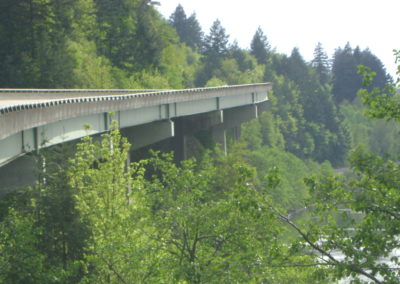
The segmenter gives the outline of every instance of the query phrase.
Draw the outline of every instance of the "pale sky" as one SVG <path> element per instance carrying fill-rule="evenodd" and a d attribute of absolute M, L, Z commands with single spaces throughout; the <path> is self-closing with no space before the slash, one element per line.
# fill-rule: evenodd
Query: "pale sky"
<path fill-rule="evenodd" d="M 354 49 L 357 45 L 364 49 L 368 47 L 383 63 L 388 71 L 394 76 L 396 70 L 393 53 L 393 49 L 400 49 L 399 23 L 400 15 L 400 0 L 263 0 L 248 0 L 244 1 L 224 0 L 159 0 L 162 5 L 157 8 L 167 19 L 172 14 L 178 4 L 182 5 L 188 17 L 195 12 L 205 34 L 209 33 L 210 27 L 217 17 L 230 36 L 230 42 L 237 40 L 242 48 L 249 48 L 251 40 L 258 26 L 262 28 L 272 47 L 276 48 L 277 52 L 289 54 L 294 47 L 298 47 L 305 60 L 310 61 L 313 57 L 313 51 L 318 42 L 321 42 L 327 53 L 331 58 L 336 47 L 343 47 L 348 41 Z"/>

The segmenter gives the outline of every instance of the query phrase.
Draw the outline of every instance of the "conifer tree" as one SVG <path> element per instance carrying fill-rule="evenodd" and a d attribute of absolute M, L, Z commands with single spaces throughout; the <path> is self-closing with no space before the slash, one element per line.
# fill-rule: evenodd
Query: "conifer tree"
<path fill-rule="evenodd" d="M 245 50 L 240 48 L 237 41 L 236 40 L 230 45 L 229 50 L 229 57 L 235 59 L 238 65 L 241 72 L 252 69 L 254 68 L 256 64 L 256 60 L 254 60 L 253 56 L 250 56 L 248 51 Z"/>
<path fill-rule="evenodd" d="M 184 42 L 195 50 L 199 49 L 201 47 L 203 34 L 201 27 L 196 17 L 196 14 L 194 13 L 189 17 L 187 18 L 186 14 L 182 6 L 178 5 L 174 12 L 170 15 L 169 24 L 175 28 L 181 42 Z"/>
<path fill-rule="evenodd" d="M 308 65 L 300 53 L 299 49 L 296 46 L 292 51 L 291 55 L 288 59 L 287 74 L 290 79 L 300 86 L 300 88 L 306 89 L 307 87 L 308 82 L 309 78 L 309 74 Z"/>
<path fill-rule="evenodd" d="M 181 41 L 185 41 L 183 40 L 186 36 L 187 30 L 187 25 L 186 27 L 187 21 L 187 17 L 182 5 L 179 4 L 171 15 L 169 19 L 169 24 L 175 28 L 177 33 L 181 40 Z"/>
<path fill-rule="evenodd" d="M 221 24 L 221 23 L 217 18 L 210 29 L 210 33 L 205 37 L 203 46 L 202 50 L 203 58 L 203 69 L 199 72 L 197 81 L 198 85 L 204 85 L 213 75 L 213 71 L 217 69 L 221 66 L 222 61 L 228 56 L 228 48 L 229 36 L 226 32 L 225 28 Z"/>
<path fill-rule="evenodd" d="M 375 55 L 368 48 L 364 50 L 363 50 L 361 54 L 359 65 L 367 66 L 368 67 L 375 72 L 375 75 L 372 82 L 370 87 L 369 85 L 367 89 L 371 91 L 374 87 L 377 87 L 383 89 L 387 83 L 391 80 L 390 76 L 387 74 L 385 68 L 383 64 L 377 56 Z"/>
<path fill-rule="evenodd" d="M 267 62 L 270 50 L 270 45 L 268 42 L 267 38 L 260 27 L 259 26 L 253 38 L 251 44 L 251 54 L 255 56 L 259 64 L 266 64 Z"/>
<path fill-rule="evenodd" d="M 189 46 L 197 50 L 201 48 L 203 39 L 203 32 L 201 27 L 196 17 L 196 13 L 193 13 L 187 20 L 187 36 L 184 40 L 188 46 Z"/>
<path fill-rule="evenodd" d="M 312 61 L 312 65 L 315 69 L 319 77 L 320 84 L 324 84 L 328 83 L 329 79 L 329 74 L 330 70 L 329 59 L 321 43 L 319 42 L 315 48 L 314 51 L 314 57 Z"/>
<path fill-rule="evenodd" d="M 357 90 L 359 89 L 359 84 L 355 81 L 355 77 L 357 70 L 355 58 L 353 55 L 353 50 L 348 42 L 345 47 L 337 49 L 334 55 L 333 63 L 332 67 L 333 77 L 333 91 L 334 97 L 336 102 L 340 102 L 346 99 L 351 101 L 355 98 Z"/>
<path fill-rule="evenodd" d="M 210 34 L 205 37 L 203 54 L 208 57 L 223 57 L 227 55 L 228 49 L 229 36 L 226 32 L 225 28 L 221 24 L 220 19 L 216 19 L 210 29 Z"/>
<path fill-rule="evenodd" d="M 367 89 L 371 90 L 376 87 L 383 88 L 390 78 L 387 74 L 381 61 L 367 49 L 363 51 L 358 47 L 353 50 L 348 42 L 345 47 L 337 49 L 335 53 L 332 67 L 333 79 L 333 92 L 336 102 L 340 103 L 344 100 L 353 101 L 356 96 L 358 90 L 363 87 L 361 78 L 357 73 L 357 66 L 360 65 L 366 66 L 372 69 L 372 71 L 376 73 L 376 76 Z"/>

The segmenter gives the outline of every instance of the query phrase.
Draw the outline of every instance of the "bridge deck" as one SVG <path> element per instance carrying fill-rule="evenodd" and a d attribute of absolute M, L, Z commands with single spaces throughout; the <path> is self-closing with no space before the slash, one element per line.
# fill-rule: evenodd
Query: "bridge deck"
<path fill-rule="evenodd" d="M 177 90 L 50 90 L 0 89 L 0 166 L 5 163 L 22 154 L 33 150 L 80 138 L 86 135 L 91 135 L 107 131 L 111 120 L 117 120 L 121 128 L 136 126 L 155 122 L 170 121 L 175 118 L 200 114 L 259 104 L 267 100 L 267 94 L 271 87 L 269 83 Z M 92 125 L 90 132 L 85 126 Z"/>

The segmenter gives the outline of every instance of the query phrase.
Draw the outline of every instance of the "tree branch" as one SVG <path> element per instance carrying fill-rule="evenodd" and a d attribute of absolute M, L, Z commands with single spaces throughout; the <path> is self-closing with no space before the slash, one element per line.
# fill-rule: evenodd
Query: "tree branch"
<path fill-rule="evenodd" d="M 312 241 L 309 238 L 306 233 L 305 233 L 293 222 L 286 216 L 281 213 L 276 209 L 272 207 L 271 208 L 272 210 L 276 212 L 280 219 L 284 221 L 288 224 L 302 237 L 305 242 L 309 244 L 312 248 L 319 252 L 333 262 L 332 265 L 338 265 L 343 264 L 343 263 L 339 261 L 327 251 L 323 249 Z M 360 268 L 353 265 L 346 265 L 347 268 L 352 271 L 365 276 L 370 279 L 376 282 L 377 283 L 384 283 L 378 279 L 373 275 L 367 272 Z"/>

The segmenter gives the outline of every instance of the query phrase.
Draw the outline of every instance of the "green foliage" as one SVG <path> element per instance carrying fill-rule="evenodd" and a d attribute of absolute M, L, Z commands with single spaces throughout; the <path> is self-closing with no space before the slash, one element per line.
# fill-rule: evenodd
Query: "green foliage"
<path fill-rule="evenodd" d="M 0 223 L 0 252 L 0 264 L 2 268 L 0 271 L 0 279 L 2 283 L 43 283 L 46 279 L 43 266 L 45 257 L 36 247 L 38 241 L 37 233 L 41 228 L 34 228 L 34 221 L 32 216 L 26 217 L 23 216 L 14 210 L 10 209 L 6 218 Z"/>
<path fill-rule="evenodd" d="M 271 112 L 263 112 L 259 117 L 260 124 L 261 128 L 260 130 L 262 138 L 262 144 L 270 147 L 275 148 L 284 149 L 285 147 L 285 141 L 283 136 L 279 129 L 277 124 L 275 122 L 274 117 Z"/>
<path fill-rule="evenodd" d="M 261 128 L 261 124 L 259 120 L 253 119 L 255 120 L 253 120 L 242 125 L 241 130 L 241 139 L 246 145 L 249 150 L 256 150 L 260 148 L 262 144 Z"/>
<path fill-rule="evenodd" d="M 172 42 L 176 41 L 176 36 L 172 28 L 163 21 L 161 17 L 147 1 L 141 0 L 128 1 L 126 0 L 120 0 L 112 2 L 101 0 L 95 1 L 96 9 L 97 29 L 92 33 L 86 36 L 91 39 L 95 39 L 100 55 L 107 57 L 113 65 L 124 70 L 131 71 L 141 71 L 142 69 L 155 68 L 159 66 L 162 50 Z"/>
<path fill-rule="evenodd" d="M 363 102 L 368 108 L 367 112 L 370 117 L 375 118 L 380 118 L 388 120 L 388 121 L 393 120 L 397 122 L 400 121 L 400 117 L 398 113 L 399 105 L 397 97 L 398 97 L 395 84 L 388 84 L 385 88 L 381 89 L 377 88 L 372 89 L 370 92 L 365 89 L 360 90 L 359 94 Z M 360 66 L 359 71 L 361 75 L 362 73 L 364 79 L 363 82 L 365 86 L 369 86 L 372 82 L 374 77 L 376 76 L 376 72 L 371 72 L 371 68 Z M 397 59 L 399 56 L 397 53 Z"/>
<path fill-rule="evenodd" d="M 162 244 L 163 249 L 169 254 L 166 270 L 171 272 L 174 282 L 185 281 L 190 283 L 215 282 L 228 282 L 235 281 L 246 282 L 270 278 L 263 264 L 270 261 L 271 256 L 276 255 L 278 247 L 274 235 L 279 233 L 279 226 L 273 226 L 276 222 L 266 207 L 263 197 L 255 189 L 252 183 L 254 170 L 244 165 L 236 164 L 231 167 L 231 177 L 229 181 L 217 177 L 219 173 L 218 169 L 206 155 L 198 164 L 191 160 L 185 161 L 180 169 L 171 164 L 172 157 L 161 159 L 156 156 L 150 162 L 154 172 L 148 194 L 148 207 L 152 208 L 154 216 L 154 224 L 158 229 L 155 236 Z"/>
<path fill-rule="evenodd" d="M 240 73 L 240 71 L 237 63 L 235 59 L 225 59 L 221 61 L 221 64 L 218 69 L 213 71 L 213 73 L 216 77 L 224 79 L 228 84 L 229 85 L 233 85 L 237 83 L 239 79 Z"/>
<path fill-rule="evenodd" d="M 34 187 L 13 192 L 2 202 L 2 206 L 8 208 L 8 212 L 1 221 L 0 239 L 4 247 L 0 248 L 0 253 L 3 257 L 2 267 L 7 268 L 3 270 L 2 282 L 9 283 L 76 283 L 81 279 L 82 274 L 80 262 L 83 258 L 83 249 L 86 238 L 86 227 L 79 220 L 77 212 L 74 208 L 74 203 L 71 189 L 66 183 L 66 169 L 68 165 L 65 161 L 66 156 L 71 150 L 68 144 L 44 151 L 39 158 L 38 164 L 46 166 L 46 171 L 39 172 L 40 180 Z"/>
<path fill-rule="evenodd" d="M 229 52 L 229 57 L 235 59 L 238 65 L 240 71 L 243 72 L 247 70 L 251 70 L 256 67 L 257 62 L 256 58 L 247 51 L 240 48 L 236 40 L 230 45 Z"/>
<path fill-rule="evenodd" d="M 83 40 L 79 42 L 69 41 L 67 50 L 68 54 L 71 54 L 71 58 L 74 58 L 74 66 L 72 71 L 75 79 L 72 88 L 109 88 L 115 86 L 114 80 L 112 76 L 110 62 L 106 58 L 97 56 L 95 43 Z"/>
<path fill-rule="evenodd" d="M 133 89 L 169 89 L 170 87 L 168 80 L 165 76 L 162 75 L 158 72 L 150 72 L 143 70 L 143 71 L 135 73 L 130 79 L 129 87 Z"/>
<path fill-rule="evenodd" d="M 178 39 L 174 29 L 165 22 L 154 8 L 148 5 L 148 1 L 144 1 L 142 0 L 139 8 L 134 11 L 138 15 L 138 20 L 135 37 L 131 38 L 133 41 L 136 37 L 141 40 L 135 40 L 133 44 L 134 48 L 134 61 L 133 66 L 135 71 L 140 71 L 144 69 L 155 68 L 159 68 L 161 61 L 163 49 L 167 47 L 171 44 L 177 44 Z"/>
<path fill-rule="evenodd" d="M 372 152 L 383 155 L 388 153 L 392 156 L 397 156 L 400 150 L 398 140 L 399 126 L 397 122 L 399 121 L 397 113 L 399 106 L 397 100 L 398 95 L 394 84 L 388 84 L 384 89 L 374 88 L 370 91 L 364 89 L 359 91 L 359 95 L 365 106 L 362 106 L 360 101 L 356 100 L 351 104 L 342 104 L 341 109 L 351 130 L 353 148 L 359 145 L 364 145 Z M 359 66 L 359 72 L 363 77 L 363 82 L 367 87 L 373 82 L 377 72 L 372 72 L 370 67 Z M 369 120 L 364 114 L 372 118 L 376 120 Z"/>
<path fill-rule="evenodd" d="M 303 240 L 324 256 L 324 262 L 334 267 L 336 278 L 363 276 L 377 283 L 398 283 L 398 271 L 390 267 L 398 265 L 397 257 L 390 258 L 391 264 L 382 261 L 381 257 L 388 257 L 398 246 L 397 242 L 398 228 L 397 211 L 398 195 L 395 189 L 398 179 L 398 172 L 397 165 L 389 160 L 385 160 L 373 154 L 357 149 L 351 156 L 351 164 L 357 177 L 347 182 L 335 176 L 326 178 L 308 179 L 307 183 L 311 190 L 311 197 L 309 204 L 313 217 L 312 221 L 300 229 Z M 333 251 L 339 251 L 343 254 L 343 258 L 339 258 L 333 254 Z M 296 230 L 300 228 L 293 225 Z"/>
<path fill-rule="evenodd" d="M 370 120 L 365 114 L 366 108 L 362 105 L 360 100 L 356 100 L 351 104 L 342 104 L 340 107 L 341 112 L 345 118 L 345 122 L 349 129 L 350 135 L 351 133 L 352 148 L 355 148 L 363 144 L 368 150 L 380 155 L 389 154 L 394 157 L 397 156 L 400 151 L 400 145 L 398 141 L 398 134 L 400 130 L 399 125 L 393 121 L 386 121 L 383 119 Z"/>
<path fill-rule="evenodd" d="M 182 162 L 180 166 L 173 164 L 173 155 L 153 153 L 150 159 L 127 165 L 129 145 L 120 135 L 117 126 L 113 124 L 111 131 L 103 135 L 101 141 L 94 142 L 89 136 L 80 142 L 67 170 L 59 171 L 59 167 L 65 159 L 64 151 L 54 152 L 46 159 L 47 170 L 42 177 L 43 182 L 13 203 L 14 208 L 5 214 L 0 224 L 0 263 L 8 269 L 0 272 L 3 282 L 24 283 L 158 283 L 185 282 L 191 283 L 216 282 L 228 283 L 234 281 L 245 283 L 261 282 L 282 283 L 290 279 L 304 284 L 315 278 L 316 269 L 312 266 L 303 272 L 298 263 L 312 263 L 312 258 L 293 253 L 286 247 L 286 228 L 281 226 L 270 204 L 285 206 L 283 188 L 294 181 L 290 175 L 285 175 L 281 182 L 277 172 L 264 172 L 265 168 L 279 160 L 284 171 L 301 173 L 305 165 L 298 161 L 292 163 L 294 157 L 277 150 L 260 149 L 247 155 L 246 159 L 254 155 L 258 171 L 244 162 L 242 155 L 237 152 L 227 156 L 216 153 L 207 153 L 197 161 L 193 159 Z M 300 200 L 303 193 L 297 188 L 290 191 Z"/>
<path fill-rule="evenodd" d="M 214 87 L 227 85 L 227 83 L 216 77 L 213 77 L 209 80 L 208 80 L 205 86 L 208 87 Z"/>
<path fill-rule="evenodd" d="M 303 161 L 292 154 L 276 148 L 263 147 L 251 152 L 245 154 L 249 163 L 257 169 L 258 176 L 261 181 L 262 187 L 267 189 L 272 198 L 274 204 L 278 207 L 284 208 L 287 210 L 294 210 L 304 208 L 304 201 L 308 194 L 308 190 L 302 180 L 306 176 L 313 174 L 328 174 L 331 170 L 331 166 L 328 164 L 324 165 Z M 269 181 L 265 176 L 270 173 L 271 169 L 277 170 L 279 174 L 280 180 L 279 184 L 274 187 L 269 186 Z"/>
<path fill-rule="evenodd" d="M 200 59 L 198 54 L 188 47 L 184 45 L 170 45 L 163 50 L 160 65 L 160 69 L 162 73 L 167 80 L 170 87 L 176 89 L 194 87 L 195 76 L 196 68 L 198 68 L 199 63 Z M 151 82 L 147 83 L 144 79 L 144 83 L 151 86 Z"/>
<path fill-rule="evenodd" d="M 253 68 L 255 69 L 248 69 L 241 73 L 237 82 L 238 84 L 242 84 L 261 83 L 265 81 L 263 81 L 264 73 L 264 69 L 262 65 L 257 65 Z"/>
<path fill-rule="evenodd" d="M 68 171 L 69 183 L 75 191 L 76 208 L 79 212 L 83 222 L 90 228 L 90 235 L 86 245 L 85 262 L 87 274 L 84 279 L 84 283 L 102 283 L 119 282 L 126 283 L 130 282 L 143 283 L 157 271 L 158 255 L 151 247 L 153 243 L 141 230 L 142 218 L 140 212 L 142 204 L 139 204 L 139 192 L 143 187 L 143 167 L 139 164 L 126 165 L 130 145 L 121 137 L 115 123 L 109 134 L 104 134 L 101 144 L 94 143 L 91 138 L 87 137 L 78 146 L 77 152 Z M 131 176 L 135 174 L 135 180 Z"/>
<path fill-rule="evenodd" d="M 177 42 L 177 37 L 172 29 L 152 7 L 147 5 L 147 1 L 137 0 L 133 1 L 119 0 L 111 4 L 107 1 L 79 0 L 65 1 L 45 0 L 34 0 L 30 1 L 15 1 L 11 4 L 1 4 L 2 16 L 0 22 L 0 41 L 3 48 L 0 52 L 0 61 L 6 68 L 1 72 L 0 87 L 18 87 L 27 88 L 31 87 L 50 88 L 115 88 L 129 86 L 129 78 L 137 71 L 141 71 L 145 68 L 159 68 L 163 51 L 168 46 Z"/>

